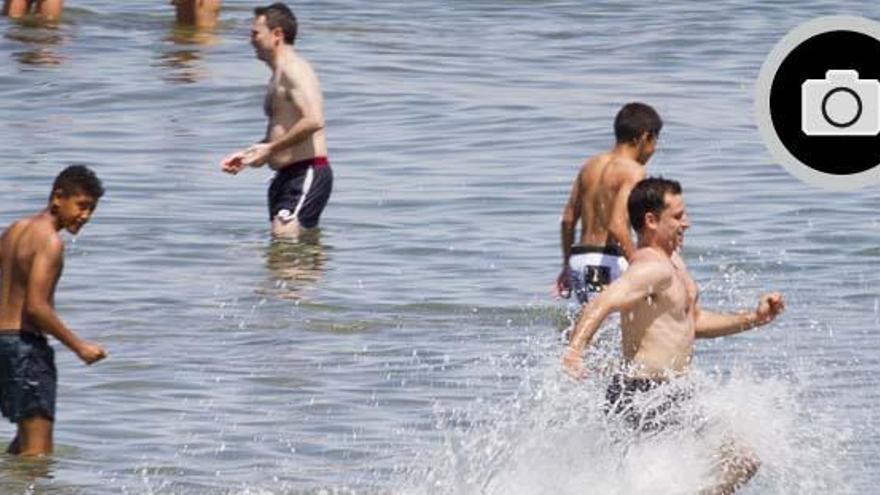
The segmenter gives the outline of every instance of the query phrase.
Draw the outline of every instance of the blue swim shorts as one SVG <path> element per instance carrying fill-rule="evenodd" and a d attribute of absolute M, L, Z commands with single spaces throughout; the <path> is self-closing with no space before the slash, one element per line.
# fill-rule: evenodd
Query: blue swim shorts
<path fill-rule="evenodd" d="M 54 359 L 54 352 L 43 334 L 32 331 L 0 331 L 0 413 L 14 423 L 38 415 L 53 421 L 55 415 L 57 375 Z"/>

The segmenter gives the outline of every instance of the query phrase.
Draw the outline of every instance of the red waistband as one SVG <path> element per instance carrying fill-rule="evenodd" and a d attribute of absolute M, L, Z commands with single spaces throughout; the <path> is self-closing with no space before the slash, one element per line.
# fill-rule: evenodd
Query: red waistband
<path fill-rule="evenodd" d="M 318 167 L 329 166 L 329 159 L 325 156 L 317 156 L 292 163 L 283 167 L 281 170 L 288 169 L 293 169 L 311 166 Z"/>

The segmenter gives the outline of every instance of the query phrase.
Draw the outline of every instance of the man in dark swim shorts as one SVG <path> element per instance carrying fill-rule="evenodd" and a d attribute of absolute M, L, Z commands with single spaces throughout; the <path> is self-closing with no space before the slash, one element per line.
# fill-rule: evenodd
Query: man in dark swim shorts
<path fill-rule="evenodd" d="M 675 399 L 674 386 L 689 373 L 696 339 L 725 337 L 773 322 L 784 309 L 784 297 L 776 292 L 762 295 L 755 310 L 732 313 L 715 313 L 700 305 L 698 287 L 679 253 L 684 241 L 684 232 L 690 227 L 680 183 L 659 177 L 644 179 L 636 184 L 627 199 L 628 218 L 638 235 L 637 251 L 632 255 L 630 268 L 583 307 L 563 357 L 564 370 L 572 376 L 582 380 L 587 375 L 584 350 L 611 313 L 620 312 L 621 346 L 627 379 L 609 389 L 609 401 L 637 427 L 653 429 L 665 426 L 666 417 L 673 417 L 681 399 Z M 748 447 L 734 440 L 718 447 L 720 460 L 715 467 L 716 485 L 712 493 L 732 493 L 745 484 L 758 470 L 759 462 Z M 656 394 L 661 400 L 665 394 L 670 405 L 664 405 L 662 400 L 652 404 Z"/>
<path fill-rule="evenodd" d="M 667 382 L 640 377 L 626 377 L 622 375 L 614 375 L 606 391 L 606 414 L 622 420 L 630 429 L 644 433 L 656 433 L 671 427 L 681 426 L 684 421 L 684 406 L 693 399 L 692 389 L 681 387 L 678 383 Z"/>
<path fill-rule="evenodd" d="M 285 167 L 277 172 L 268 190 L 269 222 L 277 220 L 282 223 L 296 220 L 304 229 L 311 229 L 317 227 L 319 219 L 332 191 L 333 175 L 327 157 L 318 157 L 297 162 Z"/>
<path fill-rule="evenodd" d="M 329 165 L 324 127 L 323 98 L 318 78 L 310 63 L 293 48 L 297 30 L 297 20 L 292 11 L 282 3 L 275 3 L 267 7 L 259 7 L 254 10 L 254 19 L 251 29 L 251 42 L 258 58 L 264 61 L 272 71 L 264 102 L 264 111 L 269 121 L 265 137 L 261 142 L 227 156 L 221 161 L 221 170 L 231 174 L 237 174 L 246 167 L 260 167 L 267 164 L 277 172 L 268 192 L 270 218 L 273 237 L 296 239 L 303 231 L 317 227 L 320 215 L 328 201 L 332 189 L 333 175 Z"/>

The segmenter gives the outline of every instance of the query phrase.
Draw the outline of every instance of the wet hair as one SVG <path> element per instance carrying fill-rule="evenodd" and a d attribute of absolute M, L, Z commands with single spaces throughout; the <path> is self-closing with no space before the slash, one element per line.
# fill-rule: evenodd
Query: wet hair
<path fill-rule="evenodd" d="M 665 198 L 666 194 L 680 195 L 683 191 L 679 182 L 661 177 L 649 177 L 638 182 L 629 195 L 627 206 L 628 213 L 631 225 L 636 232 L 640 232 L 645 224 L 645 215 L 649 212 L 659 216 L 665 208 Z"/>
<path fill-rule="evenodd" d="M 663 124 L 662 120 L 656 110 L 647 104 L 636 102 L 632 102 L 623 106 L 616 116 L 614 123 L 615 136 L 618 143 L 624 143 L 636 140 L 645 133 L 655 138 L 659 137 Z"/>
<path fill-rule="evenodd" d="M 258 18 L 265 15 L 267 28 L 271 31 L 276 28 L 281 28 L 284 35 L 284 41 L 286 44 L 293 45 L 297 34 L 297 21 L 295 15 L 284 3 L 277 2 L 265 7 L 258 7 L 254 9 L 254 15 Z"/>
<path fill-rule="evenodd" d="M 59 190 L 66 197 L 76 194 L 85 194 L 92 197 L 97 200 L 101 198 L 105 191 L 100 180 L 91 169 L 83 165 L 71 165 L 60 172 L 53 183 L 52 194 Z"/>

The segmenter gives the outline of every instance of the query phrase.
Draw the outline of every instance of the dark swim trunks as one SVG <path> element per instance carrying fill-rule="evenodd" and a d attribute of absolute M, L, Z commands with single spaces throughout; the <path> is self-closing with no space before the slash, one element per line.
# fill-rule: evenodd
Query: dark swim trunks
<path fill-rule="evenodd" d="M 37 415 L 53 420 L 55 415 L 57 375 L 54 359 L 54 352 L 44 335 L 30 331 L 0 331 L 0 412 L 12 422 L 16 423 L 24 419 Z"/>
<path fill-rule="evenodd" d="M 683 422 L 683 406 L 693 398 L 692 390 L 676 385 L 646 378 L 631 378 L 617 375 L 612 378 L 606 392 L 606 414 L 615 416 L 623 420 L 627 426 L 634 430 L 647 433 L 658 432 L 670 427 L 681 426 Z"/>
<path fill-rule="evenodd" d="M 317 226 L 321 214 L 329 199 L 332 190 L 333 174 L 328 161 L 326 157 L 316 157 L 288 165 L 277 172 L 268 190 L 268 201 L 270 222 L 277 218 L 283 222 L 287 222 L 296 219 L 303 228 L 313 228 Z"/>

